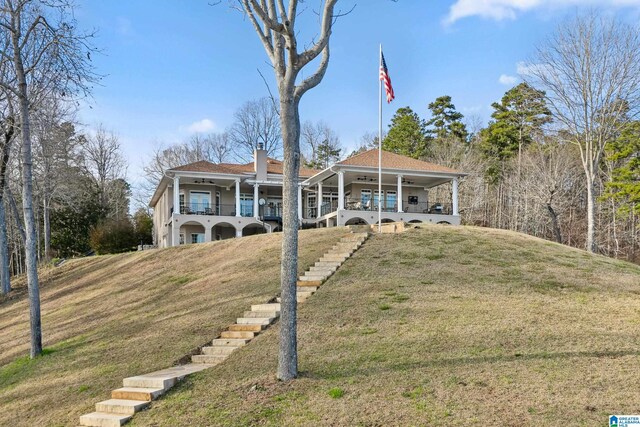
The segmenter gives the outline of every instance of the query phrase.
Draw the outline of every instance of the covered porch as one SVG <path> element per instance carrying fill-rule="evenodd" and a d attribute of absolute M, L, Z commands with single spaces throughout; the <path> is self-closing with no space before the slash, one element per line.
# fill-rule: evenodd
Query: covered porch
<path fill-rule="evenodd" d="M 376 224 L 378 220 L 378 212 L 380 209 L 382 222 L 393 222 L 397 221 L 460 224 L 458 205 L 458 187 L 461 174 L 383 169 L 380 183 L 377 169 L 369 167 L 341 167 L 335 166 L 320 173 L 304 182 L 304 202 L 307 207 L 304 211 L 304 220 L 322 226 L 361 224 Z"/>

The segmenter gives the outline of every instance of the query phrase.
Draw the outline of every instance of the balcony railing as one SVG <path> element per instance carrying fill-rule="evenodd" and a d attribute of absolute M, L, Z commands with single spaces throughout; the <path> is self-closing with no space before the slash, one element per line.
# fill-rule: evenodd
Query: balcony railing
<path fill-rule="evenodd" d="M 431 203 L 421 202 L 409 204 L 408 201 L 403 201 L 402 207 L 404 212 L 411 213 L 437 214 L 450 215 L 452 214 L 452 207 L 450 203 Z M 345 210 L 368 211 L 378 211 L 378 206 L 377 201 L 370 199 L 345 198 Z M 397 212 L 397 206 L 396 201 L 382 200 L 382 212 Z"/>
<path fill-rule="evenodd" d="M 229 216 L 236 216 L 236 204 L 227 204 L 211 205 L 207 203 L 191 203 L 189 204 L 180 206 L 180 213 L 184 215 L 206 215 Z M 240 206 L 240 214 L 244 217 L 249 217 L 253 216 L 253 204 L 250 206 L 246 204 Z M 173 207 L 170 212 L 173 213 Z"/>

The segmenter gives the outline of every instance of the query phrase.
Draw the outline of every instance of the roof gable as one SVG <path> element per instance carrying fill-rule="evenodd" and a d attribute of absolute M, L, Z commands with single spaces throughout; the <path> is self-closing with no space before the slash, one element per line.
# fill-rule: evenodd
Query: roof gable
<path fill-rule="evenodd" d="M 409 170 L 426 172 L 461 173 L 458 171 L 447 167 L 397 154 L 388 151 L 382 150 L 382 169 L 392 169 Z M 339 165 L 349 166 L 378 167 L 378 149 L 376 148 L 355 155 L 337 163 Z"/>

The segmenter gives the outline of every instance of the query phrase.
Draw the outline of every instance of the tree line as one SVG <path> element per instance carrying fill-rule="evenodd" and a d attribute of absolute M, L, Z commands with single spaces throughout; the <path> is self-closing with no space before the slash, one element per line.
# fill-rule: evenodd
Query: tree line
<path fill-rule="evenodd" d="M 528 66 L 524 81 L 506 92 L 500 101 L 492 104 L 491 121 L 483 128 L 467 124 L 449 96 L 441 96 L 427 106 L 431 117 L 426 121 L 409 107 L 397 109 L 382 143 L 384 149 L 412 157 L 431 161 L 469 173 L 460 185 L 460 209 L 463 220 L 468 224 L 514 230 L 611 256 L 638 262 L 640 258 L 638 247 L 640 207 L 640 122 L 637 118 L 640 105 L 640 38 L 637 30 L 621 22 L 591 13 L 575 17 L 564 25 L 544 44 L 538 47 L 536 55 Z M 439 187 L 440 196 L 446 197 L 450 189 Z M 376 145 L 377 138 L 367 140 L 365 146 Z"/>
<path fill-rule="evenodd" d="M 80 102 L 91 94 L 92 88 L 102 78 L 95 70 L 90 57 L 99 52 L 92 44 L 94 33 L 80 31 L 75 20 L 73 3 L 65 0 L 0 0 L 0 296 L 12 292 L 12 276 L 25 273 L 26 277 L 30 314 L 31 358 L 42 353 L 42 342 L 38 267 L 56 258 L 85 254 L 92 250 L 102 253 L 129 250 L 142 240 L 151 238 L 151 219 L 147 211 L 139 211 L 132 219 L 129 213 L 131 190 L 126 174 L 127 164 L 122 154 L 117 136 L 101 127 L 94 132 L 80 132 L 75 114 Z"/>

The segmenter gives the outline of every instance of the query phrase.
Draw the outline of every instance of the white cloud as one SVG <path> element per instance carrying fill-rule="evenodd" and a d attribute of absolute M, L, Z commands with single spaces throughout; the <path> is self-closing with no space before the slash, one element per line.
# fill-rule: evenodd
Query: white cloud
<path fill-rule="evenodd" d="M 518 80 L 518 78 L 517 77 L 504 74 L 503 74 L 498 78 L 499 83 L 508 86 L 512 86 L 516 84 Z"/>
<path fill-rule="evenodd" d="M 450 7 L 448 16 L 444 19 L 444 23 L 448 25 L 467 17 L 478 16 L 482 18 L 496 20 L 515 19 L 519 13 L 527 12 L 536 9 L 556 9 L 569 6 L 584 6 L 611 7 L 640 7 L 640 0 L 456 0 L 454 4 Z"/>
<path fill-rule="evenodd" d="M 516 71 L 518 75 L 528 77 L 535 76 L 540 74 L 546 71 L 550 71 L 548 65 L 544 64 L 533 64 L 522 61 L 516 64 Z"/>
<path fill-rule="evenodd" d="M 215 128 L 215 123 L 211 120 L 207 118 L 192 123 L 185 129 L 191 133 L 202 133 L 206 132 L 211 131 Z"/>

